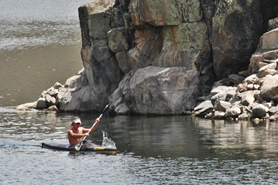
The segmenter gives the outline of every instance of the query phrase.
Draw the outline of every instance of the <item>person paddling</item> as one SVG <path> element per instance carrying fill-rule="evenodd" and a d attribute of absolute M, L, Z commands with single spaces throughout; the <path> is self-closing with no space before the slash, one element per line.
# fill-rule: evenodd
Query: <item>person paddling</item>
<path fill-rule="evenodd" d="M 88 136 L 89 136 L 89 133 L 90 129 L 89 129 L 82 127 L 81 126 L 82 123 L 80 118 L 76 116 L 77 117 L 74 117 L 72 122 L 71 124 L 72 128 L 68 130 L 68 138 L 70 146 L 70 147 L 73 146 L 81 141 L 82 141 L 83 137 Z M 99 122 L 99 118 L 96 119 L 96 123 L 94 127 L 94 128 L 91 129 L 91 132 L 92 133 L 94 132 Z"/>

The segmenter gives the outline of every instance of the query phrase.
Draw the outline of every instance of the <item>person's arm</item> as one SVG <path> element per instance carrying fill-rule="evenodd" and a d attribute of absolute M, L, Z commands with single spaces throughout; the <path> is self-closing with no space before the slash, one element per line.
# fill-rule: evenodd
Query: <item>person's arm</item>
<path fill-rule="evenodd" d="M 89 133 L 87 133 L 88 131 L 87 132 L 79 133 L 73 133 L 72 130 L 69 130 L 68 133 L 68 135 L 76 138 L 80 137 L 89 136 Z M 85 129 L 84 128 L 84 130 L 85 130 Z"/>
<path fill-rule="evenodd" d="M 98 118 L 94 121 L 96 121 L 96 124 L 92 129 L 90 133 L 93 133 L 96 129 L 99 122 L 99 118 Z M 87 132 L 85 133 L 89 132 L 90 129 L 84 129 L 83 132 Z"/>

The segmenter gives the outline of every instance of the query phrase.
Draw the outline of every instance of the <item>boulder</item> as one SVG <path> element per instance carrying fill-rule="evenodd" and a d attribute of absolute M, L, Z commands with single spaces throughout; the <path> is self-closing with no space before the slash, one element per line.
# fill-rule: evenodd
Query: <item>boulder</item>
<path fill-rule="evenodd" d="M 53 105 L 47 108 L 49 109 L 46 110 L 54 111 L 58 111 L 59 110 L 56 105 Z"/>
<path fill-rule="evenodd" d="M 224 101 L 218 101 L 214 106 L 214 110 L 217 111 L 224 112 L 224 114 L 226 110 L 231 107 L 231 103 Z"/>
<path fill-rule="evenodd" d="M 258 77 L 261 78 L 262 78 L 268 75 L 273 75 L 277 73 L 276 69 L 277 65 L 276 63 L 270 63 L 272 64 L 268 64 L 260 68 L 258 72 Z"/>
<path fill-rule="evenodd" d="M 225 112 L 219 111 L 215 111 L 213 117 L 211 118 L 216 119 L 224 119 L 225 117 Z"/>
<path fill-rule="evenodd" d="M 237 117 L 239 118 L 237 119 L 242 120 L 248 120 L 250 116 L 251 115 L 247 112 L 245 111 Z"/>
<path fill-rule="evenodd" d="M 56 98 L 51 96 L 52 95 L 47 94 L 45 97 L 46 103 L 48 107 L 49 107 L 56 104 Z"/>
<path fill-rule="evenodd" d="M 251 104 L 255 101 L 255 96 L 254 96 L 256 93 L 259 94 L 259 91 L 252 91 L 248 90 L 250 91 L 246 91 L 239 94 L 239 95 L 241 98 L 241 105 L 245 106 L 249 106 Z"/>
<path fill-rule="evenodd" d="M 42 98 L 40 98 L 37 100 L 36 109 L 46 109 L 48 107 L 46 99 L 41 97 Z"/>
<path fill-rule="evenodd" d="M 236 90 L 236 88 L 235 87 L 227 86 L 218 86 L 214 88 L 211 90 L 211 95 L 213 96 L 219 93 L 223 92 L 227 92 L 231 91 L 235 92 Z"/>
<path fill-rule="evenodd" d="M 272 97 L 272 100 L 276 103 L 278 103 L 278 95 L 274 95 L 276 96 Z"/>
<path fill-rule="evenodd" d="M 174 67 L 166 68 L 150 66 L 145 68 L 139 69 L 134 73 L 130 73 L 126 75 L 126 76 L 120 84 L 119 88 L 109 97 L 110 102 L 115 106 L 115 110 L 119 110 L 118 107 L 125 103 L 128 108 L 130 112 L 142 114 L 182 114 L 193 109 L 196 105 L 197 98 L 199 93 L 199 73 L 194 71 L 186 71 L 181 67 Z M 117 101 L 121 99 L 121 102 Z"/>
<path fill-rule="evenodd" d="M 270 107 L 268 112 L 269 112 L 270 115 L 274 115 L 274 114 L 278 113 L 278 107 L 276 106 L 272 107 Z"/>
<path fill-rule="evenodd" d="M 268 31 L 270 31 L 274 29 L 278 28 L 278 18 L 273 18 L 275 19 L 270 19 L 268 22 Z"/>
<path fill-rule="evenodd" d="M 259 104 L 253 108 L 251 115 L 252 118 L 257 118 L 261 119 L 265 117 L 266 116 L 269 109 L 265 106 L 261 104 Z"/>
<path fill-rule="evenodd" d="M 53 86 L 47 90 L 46 93 L 52 97 L 56 97 L 58 94 L 59 90 Z M 61 85 L 61 87 L 62 87 L 62 86 Z M 60 87 L 59 86 L 59 88 L 60 88 Z"/>
<path fill-rule="evenodd" d="M 54 89 L 58 89 L 64 85 L 60 84 L 62 83 L 56 82 L 53 86 Z"/>
<path fill-rule="evenodd" d="M 240 107 L 236 105 L 234 105 L 232 106 L 226 110 L 225 115 L 225 117 L 238 117 L 242 112 Z"/>
<path fill-rule="evenodd" d="M 278 28 L 274 29 L 268 32 L 264 33 L 260 40 L 259 47 L 260 45 L 260 51 L 268 51 L 273 50 L 278 48 Z"/>
<path fill-rule="evenodd" d="M 213 110 L 213 106 L 210 100 L 205 100 L 207 101 L 204 101 L 197 106 L 195 107 L 193 112 L 196 116 L 200 116 L 204 115 Z"/>
<path fill-rule="evenodd" d="M 232 98 L 235 96 L 236 92 L 236 87 L 220 86 L 217 87 L 213 89 L 212 88 L 211 95 L 212 95 L 211 100 L 213 105 L 219 101 L 227 101 L 227 102 Z"/>
<path fill-rule="evenodd" d="M 246 82 L 248 84 L 261 84 L 261 82 L 257 74 L 253 74 L 245 78 L 243 82 Z"/>
<path fill-rule="evenodd" d="M 250 61 L 250 65 L 249 63 L 248 69 L 249 73 L 254 74 L 252 73 L 257 73 L 259 69 L 259 64 L 261 61 L 262 63 L 264 58 L 263 55 L 260 53 L 256 53 L 252 55 Z"/>
<path fill-rule="evenodd" d="M 278 95 L 278 75 L 273 75 L 275 76 L 270 75 L 266 75 L 268 76 L 264 77 L 263 82 L 260 89 L 260 95 L 264 100 L 269 101 L 275 96 Z"/>
<path fill-rule="evenodd" d="M 229 79 L 232 83 L 237 85 L 242 82 L 245 78 L 244 76 L 236 74 L 231 74 L 230 76 L 229 74 Z"/>

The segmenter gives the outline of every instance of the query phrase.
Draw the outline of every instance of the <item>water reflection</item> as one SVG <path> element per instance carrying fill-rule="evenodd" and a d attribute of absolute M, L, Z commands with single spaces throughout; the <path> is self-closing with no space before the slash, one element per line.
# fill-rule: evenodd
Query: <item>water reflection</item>
<path fill-rule="evenodd" d="M 253 125 L 249 122 L 238 122 L 218 120 L 207 120 L 196 118 L 189 116 L 165 116 L 161 117 L 141 116 L 106 116 L 102 118 L 97 130 L 87 138 L 97 144 L 101 144 L 102 140 L 102 131 L 108 132 L 108 137 L 115 141 L 119 153 L 130 155 L 143 157 L 168 158 L 184 157 L 204 159 L 211 158 L 236 159 L 256 159 L 265 158 L 278 159 L 277 151 L 278 147 L 278 128 L 277 123 L 268 123 L 259 126 Z M 76 115 L 71 113 L 62 113 L 39 111 L 19 111 L 1 108 L 0 111 L 0 137 L 3 138 L 44 142 L 55 140 L 63 143 L 67 142 L 66 133 L 70 126 L 71 119 Z M 83 126 L 89 128 L 93 123 L 98 114 L 84 113 L 77 113 L 81 118 L 83 122 Z"/>
<path fill-rule="evenodd" d="M 0 108 L 1 113 L 0 114 L 0 138 L 11 138 L 19 140 L 40 140 L 49 138 L 54 139 L 61 139 L 61 133 L 65 133 L 67 126 L 63 120 L 67 118 L 65 117 L 61 118 L 56 116 L 56 112 L 33 111 L 19 111 L 11 109 Z"/>
<path fill-rule="evenodd" d="M 194 120 L 196 127 L 199 131 L 200 138 L 203 144 L 208 145 L 208 143 L 212 143 L 211 147 L 208 147 L 218 156 L 226 158 L 250 158 L 254 159 L 261 158 L 273 158 L 277 159 L 278 139 L 277 132 L 278 134 L 278 126 L 276 122 L 270 123 L 270 122 L 260 125 L 255 125 L 248 121 L 239 121 L 239 122 L 223 120 L 207 120 L 195 118 Z"/>
<path fill-rule="evenodd" d="M 172 116 L 160 117 L 138 117 L 118 116 L 112 119 L 111 124 L 113 128 L 115 136 L 116 143 L 120 142 L 119 148 L 124 148 L 125 153 L 132 152 L 136 155 L 144 156 L 145 157 L 154 156 L 158 157 L 161 156 L 165 157 L 178 156 L 194 156 L 199 155 L 201 145 L 198 144 L 198 135 L 195 134 L 194 129 L 194 125 L 190 117 L 182 116 L 170 117 Z"/>

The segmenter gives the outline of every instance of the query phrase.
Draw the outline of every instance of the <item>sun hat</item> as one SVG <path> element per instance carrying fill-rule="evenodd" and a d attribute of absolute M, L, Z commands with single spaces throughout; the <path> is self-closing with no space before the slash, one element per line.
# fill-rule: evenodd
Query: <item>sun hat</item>
<path fill-rule="evenodd" d="M 73 125 L 73 123 L 79 123 L 81 126 L 82 123 L 80 118 L 78 117 L 74 117 L 72 121 L 72 124 L 70 125 Z"/>

